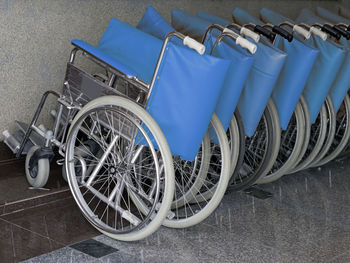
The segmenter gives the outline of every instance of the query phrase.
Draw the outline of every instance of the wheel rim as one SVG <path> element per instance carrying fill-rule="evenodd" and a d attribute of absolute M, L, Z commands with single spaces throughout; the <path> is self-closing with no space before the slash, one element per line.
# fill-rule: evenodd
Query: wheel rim
<path fill-rule="evenodd" d="M 349 95 L 346 95 L 336 115 L 336 126 L 334 138 L 332 143 L 327 153 L 323 159 L 319 162 L 319 165 L 322 165 L 330 161 L 336 157 L 346 146 L 347 141 L 349 140 L 350 134 L 349 126 L 350 122 L 349 118 L 350 112 L 349 103 L 350 105 L 350 100 L 348 96 Z"/>
<path fill-rule="evenodd" d="M 297 120 L 295 116 L 295 113 L 293 113 L 292 117 L 286 130 L 282 131 L 280 150 L 278 154 L 278 156 L 269 174 L 275 173 L 279 171 L 288 161 L 293 152 L 297 141 L 298 133 L 298 125 Z"/>
<path fill-rule="evenodd" d="M 326 114 L 324 105 L 323 105 L 321 110 L 313 124 L 311 124 L 310 131 L 310 135 L 307 147 L 301 159 L 298 164 L 292 172 L 296 172 L 306 167 L 311 163 L 318 153 L 322 145 L 325 138 L 325 133 L 323 129 L 324 125 L 325 125 L 324 120 L 326 117 L 322 115 Z"/>
<path fill-rule="evenodd" d="M 183 206 L 187 203 L 192 200 L 199 191 L 205 181 L 205 178 L 208 172 L 208 160 L 210 157 L 210 151 L 207 149 L 209 140 L 208 135 L 206 135 L 196 156 L 194 161 L 186 161 L 182 160 L 179 156 L 174 157 L 175 183 L 175 187 L 174 200 L 172 204 L 172 209 L 177 209 Z"/>
<path fill-rule="evenodd" d="M 224 130 L 221 133 L 218 126 L 214 124 L 213 118 L 212 120 L 206 136 L 208 136 L 208 144 L 202 143 L 203 147 L 202 150 L 203 156 L 202 160 L 207 170 L 204 177 L 202 177 L 202 182 L 201 187 L 198 187 L 195 195 L 181 206 L 171 207 L 172 218 L 170 220 L 166 220 L 165 225 L 173 227 L 181 227 L 190 226 L 200 222 L 212 213 L 212 212 L 220 202 L 223 195 L 226 189 L 229 177 L 229 149 Z M 209 154 L 205 155 L 208 149 Z M 220 122 L 217 118 L 215 122 Z M 205 158 L 206 155 L 210 158 Z"/>
<path fill-rule="evenodd" d="M 266 117 L 263 115 L 253 136 L 251 137 L 246 137 L 245 142 L 245 146 L 244 161 L 241 167 L 235 176 L 232 182 L 232 186 L 237 186 L 245 184 L 255 177 L 257 172 L 259 171 L 262 166 L 265 159 L 267 153 L 268 143 L 268 129 L 266 124 L 267 122 Z"/>
<path fill-rule="evenodd" d="M 68 180 L 77 203 L 87 219 L 98 228 L 109 233 L 116 234 L 128 233 L 140 229 L 150 222 L 160 199 L 161 177 L 161 160 L 155 149 L 156 145 L 152 141 L 153 137 L 146 125 L 132 113 L 122 108 L 101 107 L 90 110 L 81 116 L 72 129 L 69 137 L 66 158 Z M 97 167 L 98 162 L 79 137 L 88 135 L 99 145 L 100 149 L 105 152 L 115 138 L 116 139 L 99 172 L 93 179 L 93 170 Z M 94 159 L 89 166 L 85 165 L 85 173 L 83 181 L 76 174 L 76 168 L 84 169 L 84 157 L 80 156 L 79 164 L 76 166 L 76 150 L 80 146 L 86 149 L 86 155 Z M 149 209 L 146 215 L 135 205 L 130 197 L 130 192 L 142 199 Z M 138 160 L 145 156 L 149 159 Z M 148 154 L 141 154 L 144 150 Z"/>

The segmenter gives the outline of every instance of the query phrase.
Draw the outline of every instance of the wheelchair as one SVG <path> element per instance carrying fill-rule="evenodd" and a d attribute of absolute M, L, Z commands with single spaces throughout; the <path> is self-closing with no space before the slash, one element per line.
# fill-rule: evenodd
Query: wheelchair
<path fill-rule="evenodd" d="M 335 88 L 332 93 L 335 103 L 336 119 L 336 130 L 335 134 L 334 139 L 330 148 L 322 160 L 316 164 L 320 166 L 332 160 L 338 156 L 346 147 L 347 143 L 350 139 L 349 135 L 350 131 L 349 124 L 350 126 L 349 117 L 349 95 L 346 93 L 342 101 L 341 100 L 342 96 L 335 97 L 337 90 Z M 344 29 L 338 32 L 343 34 L 341 40 L 334 40 L 340 43 L 346 47 L 350 47 L 349 46 L 348 42 L 350 35 L 345 33 L 350 23 L 350 21 L 338 15 L 332 13 L 324 8 L 318 7 L 316 10 L 316 15 L 321 18 L 326 20 L 320 22 L 327 24 L 328 21 L 335 24 L 331 25 L 328 23 L 330 27 L 338 29 Z M 342 72 L 340 73 L 342 77 L 337 79 L 336 86 L 346 85 L 347 80 L 344 72 L 348 71 L 350 63 L 348 58 L 346 58 L 342 66 Z M 343 9 L 340 7 L 339 11 Z"/>
<path fill-rule="evenodd" d="M 237 159 L 237 143 L 235 143 L 236 154 L 232 157 L 226 132 L 214 111 L 230 61 L 204 54 L 205 46 L 178 32 L 168 33 L 163 42 L 116 19 L 112 19 L 98 46 L 94 47 L 80 40 L 72 40 L 73 48 L 67 67 L 62 95 L 51 90 L 44 94 L 30 124 L 22 127 L 25 132 L 19 147 L 13 148 L 17 156 L 21 155 L 30 141 L 33 145 L 27 153 L 25 169 L 28 181 L 33 187 L 43 187 L 49 175 L 49 165 L 56 152 L 64 158 L 56 162 L 64 166 L 64 173 L 74 198 L 86 219 L 100 232 L 118 240 L 133 241 L 147 237 L 159 228 L 161 224 L 170 227 L 187 227 L 198 223 L 210 215 L 219 204 L 226 190 L 230 176 L 232 158 Z M 55 118 L 54 129 L 45 131 L 37 126 L 37 120 L 49 95 L 56 97 L 60 107 L 53 114 Z M 103 73 L 91 74 L 83 67 L 97 69 Z M 231 134 L 232 139 L 237 137 L 238 130 L 236 125 Z M 172 39 L 179 40 L 186 48 L 173 44 Z M 242 41 L 242 47 L 250 43 Z M 207 106 L 200 108 L 202 102 Z M 86 66 L 87 61 L 93 65 Z"/>
<path fill-rule="evenodd" d="M 347 84 L 349 80 L 348 74 L 349 63 L 348 53 L 342 55 L 344 60 L 338 65 L 332 66 L 335 70 L 338 66 L 337 74 L 331 87 L 326 101 L 327 115 L 328 122 L 324 142 L 317 145 L 322 145 L 322 148 L 313 160 L 305 167 L 314 167 L 323 165 L 336 157 L 344 148 L 349 138 L 349 118 L 348 114 L 349 102 L 349 98 L 347 94 Z M 340 57 L 340 50 L 341 48 L 343 53 L 348 49 L 348 45 L 347 41 L 350 37 L 350 35 L 338 25 L 332 25 L 326 21 L 318 17 L 310 11 L 306 9 L 303 9 L 298 19 L 300 21 L 306 21 L 310 23 L 312 27 L 318 28 L 327 33 L 329 41 L 335 47 L 339 49 L 337 50 L 333 50 L 331 54 L 335 57 Z"/>
<path fill-rule="evenodd" d="M 230 182 L 230 189 L 238 190 L 246 188 L 253 184 L 259 178 L 261 174 L 266 168 L 266 164 L 263 160 L 274 158 L 279 148 L 279 140 L 280 136 L 278 127 L 279 123 L 275 105 L 269 97 L 267 90 L 271 90 L 283 63 L 285 55 L 280 56 L 280 52 L 262 45 L 261 48 L 266 49 L 268 54 L 271 54 L 272 58 L 267 56 L 259 56 L 257 64 L 258 70 L 253 67 L 249 73 L 245 86 L 241 93 L 237 106 L 236 112 L 241 116 L 242 122 L 239 122 L 241 131 L 244 132 L 241 137 L 240 155 L 238 164 L 233 172 Z M 217 19 L 210 19 L 204 18 L 199 15 L 196 17 L 179 10 L 172 11 L 172 24 L 175 29 L 198 39 L 205 39 L 206 31 L 215 25 L 226 28 L 225 31 L 231 30 L 235 30 L 235 33 L 243 33 L 235 29 L 230 22 Z M 251 39 L 256 39 L 260 36 L 246 27 L 245 33 L 252 37 Z M 263 63 L 269 63 L 273 61 L 273 67 L 265 67 Z M 260 82 L 264 83 L 264 88 L 255 85 Z M 259 72 L 266 72 L 265 68 L 270 68 L 271 70 L 265 74 Z M 251 107 L 252 102 L 256 107 Z M 236 101 L 232 97 L 233 103 Z M 257 47 L 259 52 L 260 46 Z M 266 104 L 268 106 L 265 111 Z"/>
<path fill-rule="evenodd" d="M 290 154 L 290 158 L 287 162 L 282 160 L 280 163 L 288 164 L 285 170 L 276 177 L 272 177 L 268 180 L 268 174 L 264 179 L 266 182 L 275 180 L 294 169 L 297 164 L 302 161 L 299 167 L 302 166 L 306 167 L 311 161 L 316 161 L 315 157 L 322 157 L 323 152 L 327 151 L 327 147 L 329 147 L 329 139 L 322 149 L 321 148 L 326 137 L 326 134 L 329 130 L 329 138 L 331 138 L 334 131 L 335 123 L 334 107 L 330 97 L 327 97 L 325 105 L 321 107 L 321 112 L 316 121 L 310 120 L 309 101 L 305 101 L 305 94 L 300 97 L 301 108 L 306 122 L 304 129 L 304 139 L 299 137 L 299 143 L 294 144 L 295 148 L 291 147 L 287 144 L 283 143 L 281 148 L 281 152 L 288 153 Z M 270 22 L 278 25 L 278 27 L 282 27 L 288 32 L 292 32 L 296 41 L 295 47 L 290 51 L 297 54 L 292 54 L 292 61 L 298 55 L 295 50 L 303 51 L 303 49 L 307 50 L 309 47 L 309 52 L 303 52 L 304 54 L 301 58 L 306 63 L 299 64 L 304 66 L 309 63 L 312 66 L 318 54 L 316 49 L 309 43 L 309 39 L 312 38 L 312 34 L 325 35 L 325 33 L 318 29 L 310 32 L 310 26 L 303 24 L 296 24 L 292 21 L 285 18 L 274 12 L 265 8 L 260 11 L 261 19 L 266 22 Z M 295 85 L 302 92 L 306 82 L 306 77 L 308 78 L 310 73 L 313 73 L 311 66 L 308 70 L 304 70 L 309 73 L 304 73 L 304 83 L 296 82 Z M 295 134 L 287 137 L 285 141 L 290 142 L 298 138 Z M 330 127 L 329 128 L 324 125 L 320 125 L 328 123 Z M 273 30 L 275 26 L 268 24 Z M 312 132 L 311 141 L 309 139 Z M 318 121 L 320 117 L 322 121 Z M 320 130 L 320 134 L 316 132 Z M 326 109 L 328 114 L 325 114 Z M 306 91 L 310 94 L 310 91 Z"/>

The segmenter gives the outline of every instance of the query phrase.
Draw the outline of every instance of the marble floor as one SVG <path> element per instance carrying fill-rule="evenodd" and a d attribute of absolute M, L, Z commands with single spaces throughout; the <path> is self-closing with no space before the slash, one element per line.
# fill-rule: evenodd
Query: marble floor
<path fill-rule="evenodd" d="M 81 242 L 75 242 L 74 235 L 63 235 L 61 240 L 56 240 L 48 235 L 50 242 L 45 244 L 54 247 L 58 241 L 58 246 L 62 246 L 68 242 L 75 243 L 25 261 L 29 263 L 50 262 L 181 262 L 301 262 L 350 262 L 350 159 L 346 158 L 331 163 L 320 168 L 311 169 L 291 175 L 285 176 L 279 181 L 258 187 L 273 194 L 272 198 L 260 199 L 242 192 L 230 192 L 226 194 L 219 208 L 208 218 L 202 223 L 187 229 L 169 229 L 164 227 L 147 239 L 131 243 L 119 242 L 93 232 L 87 225 L 78 225 L 87 229 L 87 236 L 91 234 L 94 238 L 88 238 Z M 56 213 L 46 218 L 46 222 L 54 220 L 58 225 L 55 231 L 70 232 L 77 226 L 75 222 L 68 222 L 69 218 L 65 216 L 56 217 L 65 209 L 61 208 L 55 209 Z M 37 224 L 32 222 L 33 228 L 43 236 L 46 230 L 41 222 Z M 78 220 L 82 220 L 74 205 L 69 205 L 70 214 L 76 214 Z M 2 228 L 7 229 L 4 221 Z"/>
<path fill-rule="evenodd" d="M 27 181 L 25 180 L 24 165 L 25 158 L 24 157 L 17 160 L 10 150 L 0 141 L 0 215 L 1 213 L 1 208 L 6 205 L 10 205 L 19 201 L 26 200 L 58 192 L 62 192 L 70 190 L 69 189 L 68 185 L 63 179 L 61 175 L 61 166 L 58 166 L 53 160 L 50 164 L 50 177 L 44 189 L 34 189 L 30 188 Z"/>
<path fill-rule="evenodd" d="M 22 261 L 57 249 L 98 235 L 97 231 L 87 224 L 77 207 L 70 193 L 67 183 L 62 179 L 61 172 L 61 167 L 52 162 L 51 164 L 50 177 L 47 184 L 44 189 L 39 190 L 30 188 L 25 178 L 24 167 L 24 159 L 16 160 L 11 152 L 0 142 L 0 262 L 2 263 Z"/>

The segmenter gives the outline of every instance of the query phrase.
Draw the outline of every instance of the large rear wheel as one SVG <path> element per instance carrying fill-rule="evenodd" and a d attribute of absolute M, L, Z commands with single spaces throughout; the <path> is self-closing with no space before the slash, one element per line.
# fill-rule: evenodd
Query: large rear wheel
<path fill-rule="evenodd" d="M 90 102 L 76 115 L 70 129 L 66 147 L 66 156 L 65 163 L 68 182 L 74 198 L 86 219 L 96 228 L 103 233 L 115 239 L 126 241 L 138 240 L 148 236 L 158 229 L 168 214 L 174 195 L 174 171 L 172 158 L 168 144 L 160 128 L 151 116 L 141 107 L 129 99 L 116 96 L 104 96 Z M 85 144 L 85 140 L 93 140 L 99 147 L 98 151 L 103 154 L 96 156 Z M 135 203 L 135 199 L 142 200 L 147 208 L 147 213 L 142 212 Z"/>

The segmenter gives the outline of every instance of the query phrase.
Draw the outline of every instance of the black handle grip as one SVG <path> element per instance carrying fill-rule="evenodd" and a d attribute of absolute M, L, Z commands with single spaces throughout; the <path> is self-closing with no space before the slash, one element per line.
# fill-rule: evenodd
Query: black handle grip
<path fill-rule="evenodd" d="M 288 40 L 288 42 L 291 42 L 293 39 L 293 35 L 287 31 L 282 28 L 278 26 L 273 26 L 272 31 L 280 35 L 284 38 Z"/>
<path fill-rule="evenodd" d="M 341 38 L 341 34 L 333 29 L 332 27 L 326 24 L 327 25 L 323 25 L 321 29 L 324 33 L 325 32 L 330 35 L 334 37 L 338 40 Z"/>
<path fill-rule="evenodd" d="M 348 31 L 350 31 L 350 25 L 348 25 L 347 30 Z"/>
<path fill-rule="evenodd" d="M 334 24 L 333 29 L 339 33 L 348 40 L 350 39 L 350 33 L 346 31 L 340 27 L 336 25 L 335 26 Z"/>
<path fill-rule="evenodd" d="M 254 31 L 266 37 L 270 40 L 272 41 L 276 38 L 275 37 L 276 34 L 269 30 L 259 25 L 257 25 L 254 27 Z"/>

